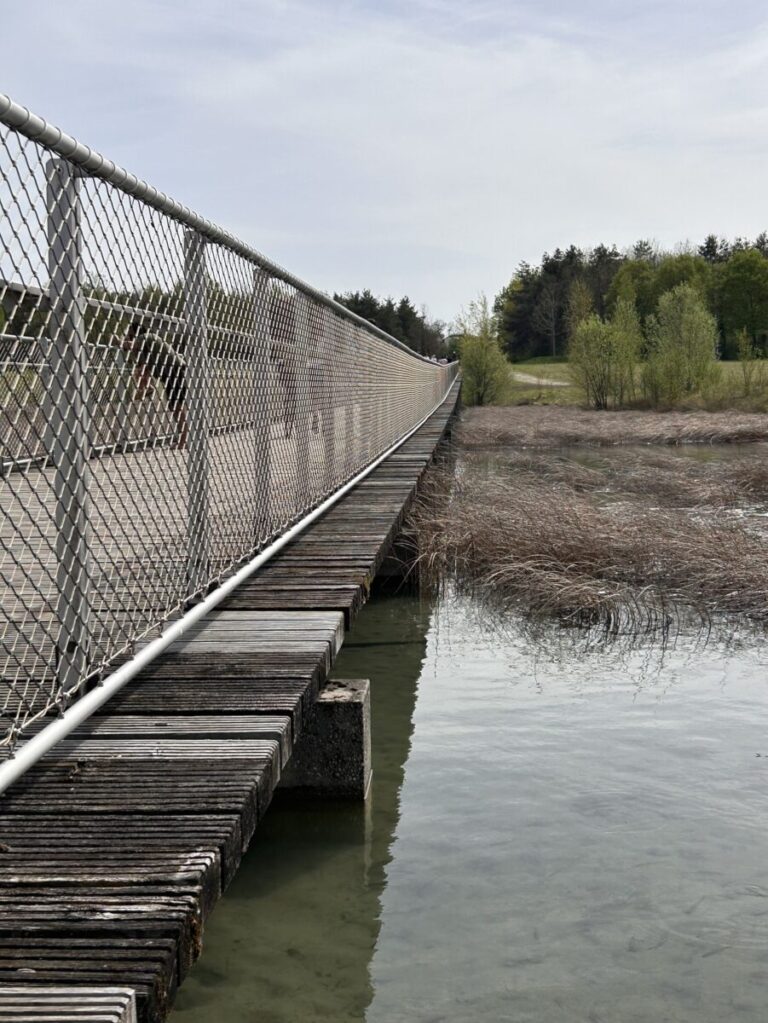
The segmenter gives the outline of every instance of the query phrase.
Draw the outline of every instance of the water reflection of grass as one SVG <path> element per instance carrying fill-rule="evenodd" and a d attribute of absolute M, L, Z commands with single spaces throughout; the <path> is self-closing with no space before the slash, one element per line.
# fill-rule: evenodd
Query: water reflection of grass
<path fill-rule="evenodd" d="M 666 448 L 545 450 L 527 451 L 504 446 L 491 451 L 463 453 L 456 476 L 434 477 L 432 487 L 443 496 L 427 495 L 415 511 L 423 576 L 439 588 L 447 584 L 481 599 L 485 606 L 504 613 L 523 612 L 532 620 L 552 619 L 612 636 L 670 636 L 693 620 L 706 631 L 715 622 L 768 622 L 768 477 L 763 444 L 704 459 L 682 457 Z"/>

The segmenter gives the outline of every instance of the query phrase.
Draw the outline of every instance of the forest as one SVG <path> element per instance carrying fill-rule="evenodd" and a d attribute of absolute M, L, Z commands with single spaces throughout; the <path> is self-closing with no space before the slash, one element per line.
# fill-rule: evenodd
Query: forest
<path fill-rule="evenodd" d="M 523 261 L 507 284 L 496 297 L 493 306 L 500 344 L 512 362 L 541 357 L 565 358 L 574 325 L 573 319 L 592 313 L 605 320 L 614 314 L 620 299 L 632 304 L 642 325 L 658 311 L 659 298 L 682 284 L 694 289 L 717 326 L 717 355 L 725 360 L 739 357 L 739 336 L 746 334 L 757 352 L 765 354 L 768 335 L 768 234 L 764 231 L 751 241 L 740 237 L 730 242 L 711 233 L 698 247 L 682 246 L 673 252 L 665 252 L 650 241 L 640 240 L 628 251 L 620 252 L 615 245 L 600 244 L 587 251 L 574 245 L 545 254 L 537 267 Z"/>

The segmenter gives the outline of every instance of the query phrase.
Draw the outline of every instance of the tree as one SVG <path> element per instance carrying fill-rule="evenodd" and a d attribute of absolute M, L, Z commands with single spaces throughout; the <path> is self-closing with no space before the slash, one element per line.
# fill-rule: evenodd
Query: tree
<path fill-rule="evenodd" d="M 533 315 L 537 300 L 541 277 L 540 271 L 523 262 L 519 266 L 508 285 L 501 291 L 494 301 L 493 310 L 497 322 L 500 344 L 511 360 L 522 359 L 538 353 L 539 334 L 533 324 Z"/>
<path fill-rule="evenodd" d="M 654 243 L 647 239 L 639 239 L 634 245 L 632 249 L 632 259 L 649 263 L 654 263 L 658 261 L 658 253 L 657 248 Z"/>
<path fill-rule="evenodd" d="M 671 404 L 684 397 L 700 391 L 712 383 L 717 373 L 716 363 L 718 338 L 716 321 L 707 309 L 698 291 L 689 284 L 681 284 L 660 297 L 657 313 L 650 318 L 648 326 L 649 355 L 643 371 L 643 385 L 646 396 L 655 405 L 662 403 Z"/>
<path fill-rule="evenodd" d="M 711 234 L 706 237 L 704 242 L 698 249 L 698 254 L 706 261 L 711 264 L 718 264 L 724 262 L 729 258 L 730 250 L 727 240 L 718 238 L 716 234 Z"/>
<path fill-rule="evenodd" d="M 735 252 L 721 270 L 719 280 L 719 309 L 726 335 L 735 335 L 741 330 L 746 330 L 754 345 L 763 345 L 768 331 L 768 260 L 755 249 Z"/>
<path fill-rule="evenodd" d="M 612 395 L 612 378 L 614 367 L 613 344 L 614 340 L 610 325 L 604 321 L 596 314 L 592 313 L 577 326 L 569 350 L 569 367 L 574 380 L 583 391 L 589 404 L 596 409 L 607 409 Z"/>
<path fill-rule="evenodd" d="M 702 300 L 706 302 L 710 292 L 712 278 L 710 265 L 701 256 L 688 253 L 682 253 L 664 258 L 655 269 L 648 298 L 654 310 L 662 295 L 682 284 L 688 285 L 697 291 Z"/>
<path fill-rule="evenodd" d="M 458 318 L 458 325 L 461 335 L 458 346 L 462 372 L 462 396 L 467 405 L 485 405 L 497 403 L 504 399 L 509 386 L 509 365 L 499 344 L 495 319 L 491 312 L 486 295 L 480 294 Z"/>
<path fill-rule="evenodd" d="M 406 295 L 396 305 L 391 296 L 384 300 L 377 298 L 368 288 L 361 292 L 352 292 L 334 295 L 334 300 L 398 339 L 418 353 L 426 355 L 435 355 L 442 354 L 444 350 L 444 325 L 435 321 L 429 321 L 423 308 L 420 313 Z"/>
<path fill-rule="evenodd" d="M 608 309 L 608 295 L 611 284 L 616 274 L 625 260 L 613 244 L 610 248 L 600 243 L 589 254 L 586 270 L 586 278 L 592 291 L 595 308 L 601 316 L 606 316 Z"/>
<path fill-rule="evenodd" d="M 644 259 L 633 259 L 625 262 L 617 271 L 608 290 L 607 303 L 609 309 L 613 311 L 620 300 L 630 301 L 634 303 L 639 317 L 643 320 L 653 312 L 655 308 L 654 281 L 655 277 L 655 269 L 653 264 Z"/>
<path fill-rule="evenodd" d="M 569 292 L 566 319 L 567 317 L 568 339 L 571 341 L 579 324 L 585 320 L 593 311 L 593 300 L 591 291 L 583 279 L 578 278 L 572 282 Z"/>
<path fill-rule="evenodd" d="M 562 313 L 562 299 L 561 288 L 557 280 L 548 276 L 543 282 L 539 292 L 538 299 L 533 314 L 532 322 L 537 331 L 547 339 L 548 349 L 553 358 L 557 356 L 557 342 Z"/>
<path fill-rule="evenodd" d="M 635 397 L 635 385 L 636 369 L 644 344 L 644 339 L 638 315 L 634 302 L 621 298 L 617 303 L 611 321 L 611 327 L 613 335 L 613 354 L 615 365 L 613 376 L 613 394 L 616 405 L 621 406 Z"/>

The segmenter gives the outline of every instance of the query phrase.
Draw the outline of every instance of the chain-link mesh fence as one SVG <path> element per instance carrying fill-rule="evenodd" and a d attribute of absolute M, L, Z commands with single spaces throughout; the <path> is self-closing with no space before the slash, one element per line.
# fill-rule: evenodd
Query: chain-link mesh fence
<path fill-rule="evenodd" d="M 105 671 L 302 517 L 420 422 L 446 394 L 457 368 L 424 360 L 222 232 L 0 96 L 0 508 L 0 622 L 2 673 L 0 688 L 0 746 L 11 746 L 28 725 L 65 707 Z"/>

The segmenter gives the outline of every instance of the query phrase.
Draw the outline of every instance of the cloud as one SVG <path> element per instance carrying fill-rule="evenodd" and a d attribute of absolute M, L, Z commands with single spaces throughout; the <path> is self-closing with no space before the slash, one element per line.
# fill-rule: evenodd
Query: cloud
<path fill-rule="evenodd" d="M 758 7 L 746 2 L 736 11 L 715 0 L 703 0 L 692 19 L 687 4 L 584 1 L 575 19 L 572 3 L 433 0 L 329 3 L 324 0 L 230 0 L 215 9 L 201 0 L 119 4 L 34 2 L 6 16 L 9 37 L 27 38 L 37 18 L 35 63 L 9 49 L 3 70 L 18 99 L 224 225 L 323 289 L 369 288 L 410 296 L 447 319 L 478 290 L 495 291 L 522 258 L 536 260 L 544 248 L 655 236 L 666 243 L 707 233 L 755 234 L 768 223 L 760 174 L 768 116 L 762 85 L 768 59 L 768 34 Z"/>

